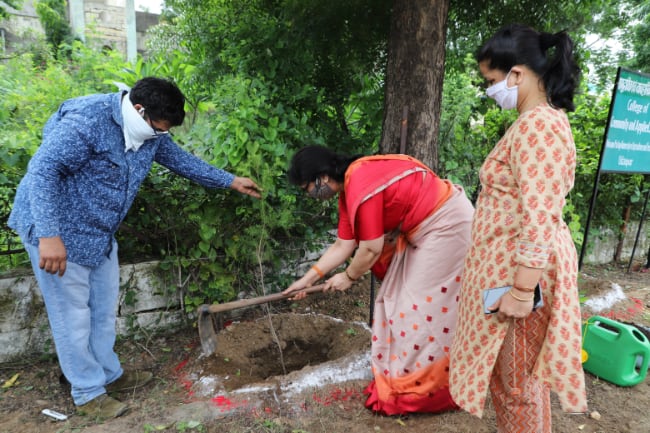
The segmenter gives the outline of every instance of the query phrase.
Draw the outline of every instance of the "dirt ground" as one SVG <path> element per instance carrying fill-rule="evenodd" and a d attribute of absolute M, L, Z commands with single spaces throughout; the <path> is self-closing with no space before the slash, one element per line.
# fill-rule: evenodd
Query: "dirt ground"
<path fill-rule="evenodd" d="M 197 330 L 191 326 L 155 335 L 140 334 L 118 342 L 117 350 L 125 368 L 151 370 L 156 379 L 143 388 L 115 396 L 129 404 L 130 410 L 125 416 L 102 423 L 75 415 L 68 387 L 60 382 L 60 371 L 55 359 L 34 359 L 0 366 L 0 429 L 0 433 L 36 432 L 41 433 L 76 432 L 115 433 L 138 432 L 319 433 L 411 432 L 461 433 L 466 432 L 491 433 L 496 431 L 494 413 L 489 404 L 484 419 L 479 419 L 462 412 L 396 417 L 379 416 L 365 409 L 363 392 L 370 376 L 367 356 L 370 344 L 368 327 L 370 296 L 370 285 L 368 278 L 344 294 L 318 294 L 296 303 L 287 301 L 233 312 L 238 316 L 227 318 L 218 335 L 217 353 L 203 357 Z M 650 383 L 647 379 L 633 386 L 620 387 L 586 372 L 590 414 L 569 415 L 561 412 L 557 400 L 553 400 L 553 431 L 560 433 L 610 433 L 614 432 L 647 433 L 650 429 Z M 584 302 L 583 315 L 585 319 L 595 314 L 635 325 L 643 333 L 650 324 L 650 274 L 637 265 L 627 274 L 626 265 L 585 266 L 579 281 Z M 598 311 L 591 300 L 605 299 L 615 291 L 614 283 L 625 296 L 606 308 Z M 47 407 L 70 416 L 66 421 L 55 421 L 40 412 Z"/>

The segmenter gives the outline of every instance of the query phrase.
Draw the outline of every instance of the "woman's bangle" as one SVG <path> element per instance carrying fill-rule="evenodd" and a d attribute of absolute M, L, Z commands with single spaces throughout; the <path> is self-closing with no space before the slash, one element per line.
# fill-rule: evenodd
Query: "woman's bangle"
<path fill-rule="evenodd" d="M 310 268 L 313 270 L 318 274 L 319 278 L 323 278 L 325 275 L 320 269 L 317 265 L 314 265 Z"/>
<path fill-rule="evenodd" d="M 357 279 L 351 277 L 349 273 L 348 274 L 348 270 L 347 267 L 344 271 L 345 274 L 348 279 L 352 282 L 356 281 Z"/>
<path fill-rule="evenodd" d="M 513 285 L 512 288 L 513 288 L 523 293 L 533 293 L 535 290 L 535 288 L 526 288 L 518 287 Z"/>
<path fill-rule="evenodd" d="M 512 292 L 512 290 L 509 290 L 508 292 L 514 299 L 518 301 L 523 302 L 533 301 L 534 297 L 535 296 L 531 296 L 530 298 L 523 298 L 519 297 Z"/>

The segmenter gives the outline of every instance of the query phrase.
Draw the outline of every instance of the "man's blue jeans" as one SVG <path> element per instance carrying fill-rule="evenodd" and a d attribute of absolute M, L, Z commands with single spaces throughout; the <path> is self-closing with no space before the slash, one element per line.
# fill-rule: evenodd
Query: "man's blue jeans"
<path fill-rule="evenodd" d="M 114 349 L 116 334 L 116 312 L 119 290 L 119 267 L 117 255 L 117 244 L 114 240 L 111 253 L 101 264 L 95 267 L 88 267 L 68 262 L 64 275 L 50 274 L 39 268 L 39 258 L 38 247 L 25 243 L 25 247 L 30 257 L 33 269 L 44 300 L 60 366 L 63 373 L 70 383 L 72 397 L 76 405 L 82 405 L 106 392 L 104 386 L 116 380 L 124 373 Z"/>

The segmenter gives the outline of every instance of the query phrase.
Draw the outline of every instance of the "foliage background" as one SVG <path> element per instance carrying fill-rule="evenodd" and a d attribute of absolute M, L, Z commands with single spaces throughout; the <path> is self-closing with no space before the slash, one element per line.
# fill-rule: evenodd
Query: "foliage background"
<path fill-rule="evenodd" d="M 306 144 L 324 144 L 344 153 L 377 153 L 383 111 L 383 82 L 391 3 L 386 0 L 275 0 L 168 0 L 161 24 L 151 31 L 149 51 L 134 64 L 127 64 L 119 53 L 93 49 L 93 40 L 74 41 L 61 25 L 51 26 L 57 32 L 0 62 L 0 213 L 4 226 L 12 203 L 14 191 L 40 142 L 42 124 L 64 99 L 90 93 L 115 91 L 115 80 L 131 85 L 139 78 L 152 75 L 173 79 L 187 95 L 187 122 L 172 132 L 178 144 L 218 167 L 256 180 L 264 189 L 264 200 L 258 201 L 227 191 L 206 190 L 155 165 L 118 234 L 123 262 L 159 259 L 163 268 L 174 275 L 188 312 L 201 303 L 230 300 L 242 291 L 260 293 L 279 290 L 294 278 L 301 258 L 325 240 L 336 223 L 335 203 L 306 200 L 298 189 L 288 186 L 284 174 L 291 154 Z M 515 113 L 501 111 L 486 97 L 472 54 L 477 46 L 503 22 L 520 21 L 550 32 L 567 28 L 576 42 L 585 75 L 575 112 L 570 115 L 579 157 L 575 188 L 569 196 L 565 216 L 580 249 L 606 122 L 613 78 L 618 64 L 636 69 L 647 67 L 648 1 L 588 1 L 551 3 L 462 1 L 452 0 L 450 10 L 438 173 L 464 186 L 469 197 L 475 199 L 478 186 L 477 174 L 485 156 L 514 119 Z M 645 186 L 643 175 L 609 175 L 601 176 L 593 237 L 602 226 L 618 231 L 630 217 L 638 219 Z M 622 54 L 589 48 L 585 39 L 588 32 L 610 37 L 622 24 L 630 28 L 621 39 L 625 48 Z M 0 272 L 26 265 L 24 254 L 0 255 Z M 0 243 L 5 251 L 19 248 L 19 239 L 5 226 Z M 48 11 L 57 10 L 57 0 L 47 0 Z"/>

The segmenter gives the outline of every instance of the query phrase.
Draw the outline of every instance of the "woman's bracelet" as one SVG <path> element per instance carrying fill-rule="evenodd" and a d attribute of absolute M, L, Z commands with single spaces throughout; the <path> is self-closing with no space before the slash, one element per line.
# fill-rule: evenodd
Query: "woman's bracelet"
<path fill-rule="evenodd" d="M 319 278 L 321 278 L 322 279 L 325 275 L 320 269 L 317 265 L 314 265 L 310 268 L 313 270 L 318 274 Z"/>
<path fill-rule="evenodd" d="M 519 297 L 512 292 L 512 290 L 509 290 L 508 293 L 516 300 L 522 302 L 534 301 L 534 296 L 532 296 L 529 298 L 523 298 Z"/>
<path fill-rule="evenodd" d="M 351 277 L 349 273 L 348 274 L 348 270 L 347 267 L 344 271 L 344 272 L 346 276 L 351 282 L 355 282 L 358 278 L 356 279 Z"/>
<path fill-rule="evenodd" d="M 533 293 L 535 290 L 535 288 L 526 288 L 518 287 L 513 285 L 512 288 L 513 288 L 523 293 Z"/>

